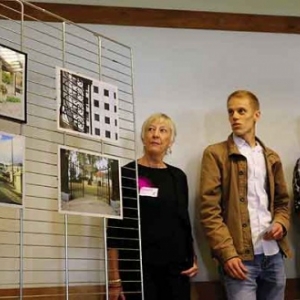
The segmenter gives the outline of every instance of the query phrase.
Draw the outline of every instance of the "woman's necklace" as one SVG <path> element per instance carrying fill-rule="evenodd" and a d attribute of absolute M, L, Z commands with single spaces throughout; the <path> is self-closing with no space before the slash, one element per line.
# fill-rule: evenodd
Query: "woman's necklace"
<path fill-rule="evenodd" d="M 154 163 L 150 161 L 147 157 L 142 157 L 144 158 L 140 159 L 140 163 L 143 165 L 147 167 L 160 169 L 165 168 L 166 168 L 166 167 L 163 161 L 159 162 L 154 162 Z"/>

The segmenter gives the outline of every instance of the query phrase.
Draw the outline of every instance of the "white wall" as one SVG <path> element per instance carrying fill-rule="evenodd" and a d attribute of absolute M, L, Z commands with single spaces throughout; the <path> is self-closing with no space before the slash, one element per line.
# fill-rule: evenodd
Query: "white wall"
<path fill-rule="evenodd" d="M 278 151 L 282 158 L 285 169 L 287 181 L 291 190 L 292 169 L 299 155 L 300 137 L 300 114 L 298 113 L 300 90 L 298 83 L 300 72 L 300 63 L 298 59 L 300 40 L 297 35 L 223 32 L 212 31 L 102 26 L 89 25 L 91 29 L 115 39 L 132 47 L 134 56 L 134 62 L 136 113 L 136 126 L 138 135 L 142 123 L 147 116 L 153 112 L 162 111 L 170 115 L 178 125 L 178 137 L 168 162 L 182 168 L 188 174 L 190 189 L 190 209 L 199 258 L 200 272 L 196 280 L 204 281 L 217 278 L 213 261 L 211 260 L 208 247 L 196 217 L 195 208 L 199 183 L 199 172 L 202 153 L 207 145 L 225 139 L 230 132 L 226 114 L 226 98 L 234 89 L 243 88 L 252 90 L 261 100 L 262 118 L 258 125 L 258 134 L 266 144 Z M 42 36 L 36 41 L 30 40 L 26 48 L 30 50 L 31 67 L 29 89 L 31 93 L 28 103 L 28 123 L 22 132 L 26 137 L 26 176 L 25 244 L 24 253 L 26 257 L 24 264 L 26 269 L 25 284 L 28 286 L 40 284 L 60 285 L 64 283 L 64 223 L 63 216 L 57 214 L 57 145 L 64 142 L 62 133 L 58 133 L 56 127 L 56 112 L 54 66 L 61 64 L 61 57 L 55 54 L 61 50 L 49 37 Z M 101 220 L 84 218 L 70 218 L 69 233 L 73 236 L 70 240 L 71 276 L 71 283 L 97 283 L 103 280 L 103 273 L 99 274 L 98 270 L 103 270 Z M 0 260 L 8 271 L 2 276 L 6 280 L 0 282 L 7 287 L 18 283 L 18 265 L 13 261 L 18 257 L 17 246 L 19 242 L 19 216 L 18 212 L 0 208 L 0 241 L 1 247 Z M 99 145 L 94 142 L 67 136 L 66 141 L 68 145 L 95 151 Z M 295 258 L 286 262 L 288 278 L 299 277 L 299 258 L 295 254 Z M 292 220 L 295 225 L 291 231 L 290 238 L 295 252 L 300 246 L 299 220 Z M 1 130 L 13 133 L 19 133 L 19 126 L 8 121 L 0 120 Z M 42 69 L 42 65 L 36 68 L 33 61 L 42 58 L 47 61 L 42 74 L 31 71 Z M 79 61 L 81 74 L 86 71 L 87 62 L 84 55 Z M 16 39 L 9 25 L 5 30 L 10 39 Z M 48 52 L 46 43 L 51 43 L 52 48 Z M 40 26 L 38 30 L 55 30 Z M 57 271 L 48 276 L 51 267 Z M 90 257 L 95 264 L 93 268 L 90 264 Z M 82 50 L 75 47 L 76 54 Z M 87 39 L 86 33 L 79 36 Z M 4 44 L 8 41 L 1 35 Z M 16 272 L 9 278 L 11 270 Z M 33 92 L 42 94 L 35 97 Z M 143 147 L 139 144 L 139 154 Z M 7 235 L 12 229 L 13 235 Z M 80 45 L 81 39 L 75 41 Z M 32 35 L 28 28 L 28 36 Z"/>
<path fill-rule="evenodd" d="M 226 97 L 235 89 L 248 89 L 256 93 L 261 102 L 262 116 L 257 129 L 258 136 L 269 146 L 280 154 L 283 162 L 288 185 L 291 192 L 292 171 L 296 160 L 300 154 L 300 107 L 299 103 L 300 93 L 300 63 L 299 59 L 300 39 L 298 35 L 229 32 L 194 30 L 143 28 L 111 26 L 88 26 L 95 31 L 111 37 L 132 47 L 134 56 L 134 70 L 137 131 L 139 133 L 142 122 L 151 113 L 161 111 L 171 115 L 178 126 L 178 137 L 168 162 L 180 167 L 187 173 L 190 187 L 190 212 L 195 228 L 200 260 L 200 272 L 197 279 L 201 281 L 216 278 L 214 264 L 211 260 L 206 241 L 198 228 L 194 209 L 198 191 L 200 162 L 203 151 L 207 145 L 227 138 L 230 132 L 226 109 Z M 299 246 L 299 223 L 291 229 L 290 238 L 295 253 Z M 286 261 L 288 278 L 300 276 L 296 271 L 295 262 L 299 265 L 298 258 Z M 141 144 L 139 148 L 141 154 Z"/>

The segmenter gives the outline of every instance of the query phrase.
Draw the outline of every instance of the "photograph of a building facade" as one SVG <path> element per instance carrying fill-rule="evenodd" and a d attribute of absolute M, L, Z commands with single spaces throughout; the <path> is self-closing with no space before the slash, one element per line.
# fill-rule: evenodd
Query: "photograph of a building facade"
<path fill-rule="evenodd" d="M 116 86 L 91 78 L 82 75 L 68 70 L 56 67 L 57 86 L 58 114 L 57 118 L 58 122 L 58 128 L 61 130 L 87 135 L 94 138 L 115 142 L 119 141 L 118 95 L 118 90 Z"/>
<path fill-rule="evenodd" d="M 23 178 L 24 162 L 25 138 L 22 136 L 7 134 L 9 133 L 0 132 L 0 204 L 7 206 L 15 206 L 22 207 L 24 204 L 24 176 Z"/>
<path fill-rule="evenodd" d="M 59 160 L 58 164 L 59 168 L 59 193 L 58 197 L 59 207 L 59 212 L 64 213 L 112 218 L 122 218 L 122 207 L 120 183 L 120 169 L 119 160 L 115 158 L 64 146 L 59 146 L 58 152 Z"/>
<path fill-rule="evenodd" d="M 15 121 L 22 122 L 26 122 L 26 78 L 27 58 L 26 54 L 13 49 L 7 47 L 3 45 L 0 45 L 0 116 L 11 119 Z"/>

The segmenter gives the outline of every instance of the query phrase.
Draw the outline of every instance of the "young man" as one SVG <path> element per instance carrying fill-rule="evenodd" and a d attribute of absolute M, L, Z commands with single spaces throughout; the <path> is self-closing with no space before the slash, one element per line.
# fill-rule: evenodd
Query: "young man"
<path fill-rule="evenodd" d="M 255 126 L 260 117 L 259 101 L 253 93 L 241 90 L 233 92 L 228 98 L 227 103 L 228 115 L 232 130 L 232 134 L 228 137 L 227 141 L 208 146 L 205 150 L 203 156 L 201 174 L 200 199 L 200 218 L 214 256 L 219 262 L 222 276 L 228 299 L 233 300 L 283 300 L 286 278 L 284 267 L 283 256 L 290 257 L 290 250 L 286 239 L 286 235 L 289 225 L 289 199 L 281 162 L 279 156 L 272 150 L 266 147 L 255 135 Z"/>

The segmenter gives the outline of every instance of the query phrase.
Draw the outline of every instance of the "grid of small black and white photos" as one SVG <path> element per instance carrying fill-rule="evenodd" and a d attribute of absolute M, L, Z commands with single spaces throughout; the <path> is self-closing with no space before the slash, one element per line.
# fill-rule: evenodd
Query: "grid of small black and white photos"
<path fill-rule="evenodd" d="M 57 67 L 56 70 L 57 86 L 58 118 L 58 128 L 65 131 L 87 135 L 100 139 L 116 142 L 119 140 L 118 93 L 117 87 L 108 83 L 91 78 L 85 76 L 68 70 Z"/>

